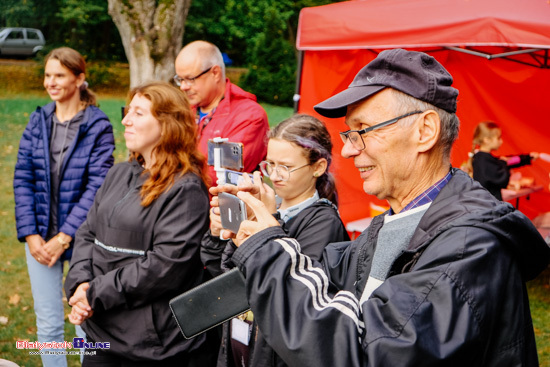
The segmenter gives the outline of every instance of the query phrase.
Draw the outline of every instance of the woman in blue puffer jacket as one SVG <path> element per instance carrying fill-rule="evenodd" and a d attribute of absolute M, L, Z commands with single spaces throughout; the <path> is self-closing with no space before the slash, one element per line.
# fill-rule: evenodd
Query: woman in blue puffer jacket
<path fill-rule="evenodd" d="M 113 163 L 114 140 L 112 127 L 107 116 L 97 107 L 95 95 L 88 88 L 85 79 L 85 61 L 78 52 L 70 48 L 63 47 L 51 51 L 45 59 L 44 86 L 53 102 L 38 108 L 32 114 L 21 139 L 14 177 L 15 212 L 18 240 L 26 243 L 26 254 L 37 322 L 37 336 L 39 342 L 64 341 L 64 316 L 62 292 L 63 261 L 71 259 L 72 243 L 76 231 L 85 219 L 96 193 Z M 66 357 L 61 355 L 41 355 L 44 366 L 67 366 Z"/>

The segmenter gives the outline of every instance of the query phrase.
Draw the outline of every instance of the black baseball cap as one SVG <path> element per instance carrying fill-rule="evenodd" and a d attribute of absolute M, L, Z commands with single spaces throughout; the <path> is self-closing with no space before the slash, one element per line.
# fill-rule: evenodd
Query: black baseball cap
<path fill-rule="evenodd" d="M 331 118 L 344 117 L 347 112 L 347 106 L 369 97 L 385 88 L 390 87 L 433 105 L 451 113 L 456 113 L 458 90 L 451 86 L 453 79 L 449 73 L 435 58 L 422 52 L 399 49 L 383 50 L 377 57 L 360 70 L 347 89 L 314 106 L 315 111 L 323 116 Z"/>

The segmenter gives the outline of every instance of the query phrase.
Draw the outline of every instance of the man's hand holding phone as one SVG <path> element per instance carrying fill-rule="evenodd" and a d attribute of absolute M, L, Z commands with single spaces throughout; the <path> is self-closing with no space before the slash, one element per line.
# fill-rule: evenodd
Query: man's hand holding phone
<path fill-rule="evenodd" d="M 211 187 L 209 191 L 212 196 L 210 203 L 211 207 L 210 214 L 210 227 L 211 235 L 217 237 L 221 236 L 221 238 L 226 239 L 233 237 L 230 231 L 223 231 L 223 228 L 221 224 L 221 220 L 219 204 L 219 199 L 218 195 L 223 192 L 224 193 L 228 193 L 234 195 L 238 192 L 237 186 L 225 184 L 227 185 L 220 185 Z"/>
<path fill-rule="evenodd" d="M 250 180 L 249 177 L 244 176 L 238 186 L 239 191 L 250 192 L 257 199 L 262 201 L 266 207 L 272 214 L 276 212 L 277 209 L 276 204 L 275 191 L 267 184 L 263 182 L 261 174 L 259 171 L 255 171 L 253 175 L 254 181 Z M 254 213 L 250 210 L 248 210 L 248 217 L 253 219 Z"/>
<path fill-rule="evenodd" d="M 235 238 L 239 227 L 235 225 L 236 221 L 240 222 L 245 219 L 249 221 L 254 221 L 256 217 L 255 212 L 249 207 L 240 204 L 236 196 L 238 192 L 244 192 L 248 193 L 257 200 L 263 203 L 266 210 L 276 225 L 280 224 L 273 218 L 272 214 L 276 212 L 276 203 L 274 190 L 268 185 L 262 181 L 262 177 L 260 171 L 255 171 L 252 180 L 248 174 L 243 175 L 238 186 L 228 184 L 211 187 L 209 191 L 213 196 L 211 202 L 210 227 L 212 236 L 221 236 L 222 239 Z M 233 208 L 226 207 L 222 209 L 220 207 L 220 195 L 228 197 L 224 194 L 229 194 L 233 197 L 229 199 Z M 244 216 L 240 213 L 242 220 L 239 220 L 237 215 L 238 208 L 246 207 L 246 212 Z M 229 224 L 233 229 L 227 228 Z M 233 218 L 228 216 L 233 214 Z M 230 202 L 225 200 L 226 204 Z M 222 216 L 226 217 L 222 220 Z"/>

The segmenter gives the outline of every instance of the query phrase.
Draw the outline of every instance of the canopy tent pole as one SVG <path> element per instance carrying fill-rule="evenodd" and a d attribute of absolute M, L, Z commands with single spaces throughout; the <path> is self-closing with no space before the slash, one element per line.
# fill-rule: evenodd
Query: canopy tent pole
<path fill-rule="evenodd" d="M 489 54 L 465 48 L 456 47 L 452 46 L 445 46 L 446 49 L 462 52 L 473 55 L 483 57 L 489 60 L 491 59 L 500 58 L 516 55 L 530 53 L 540 51 L 544 49 L 540 48 L 535 48 L 508 52 L 496 54 Z"/>

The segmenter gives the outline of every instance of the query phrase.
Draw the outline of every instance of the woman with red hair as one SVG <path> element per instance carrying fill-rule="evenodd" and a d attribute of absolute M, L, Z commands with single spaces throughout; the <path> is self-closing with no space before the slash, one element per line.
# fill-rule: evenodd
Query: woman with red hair
<path fill-rule="evenodd" d="M 88 348 L 95 348 L 95 355 L 85 354 L 82 366 L 180 366 L 207 365 L 211 354 L 203 336 L 188 340 L 184 339 L 169 310 L 169 299 L 201 283 L 204 271 L 199 257 L 200 238 L 208 228 L 208 206 L 207 176 L 204 156 L 197 150 L 195 121 L 185 95 L 167 83 L 154 82 L 136 88 L 130 91 L 124 120 L 126 145 L 130 152 L 129 161 L 115 165 L 110 171 L 98 193 L 87 219 L 77 233 L 75 251 L 65 285 L 66 294 L 72 309 L 69 319 L 73 324 L 81 324 L 87 335 Z M 108 343 L 109 349 L 96 348 Z"/>

